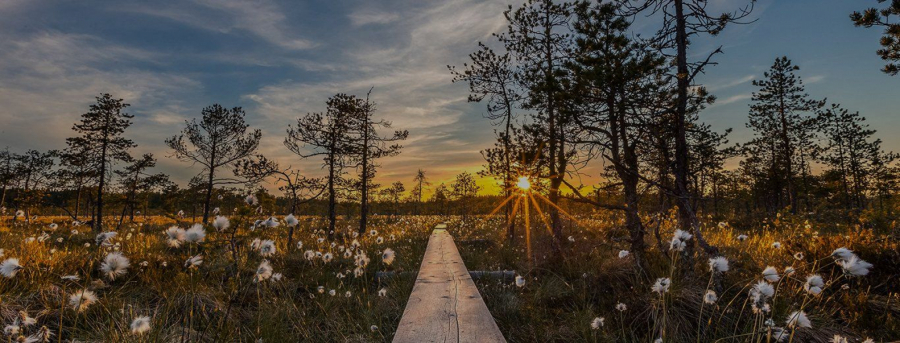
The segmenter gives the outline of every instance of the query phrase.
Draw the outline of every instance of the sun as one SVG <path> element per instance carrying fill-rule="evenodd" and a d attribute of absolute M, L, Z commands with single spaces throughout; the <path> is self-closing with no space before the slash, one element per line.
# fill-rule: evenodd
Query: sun
<path fill-rule="evenodd" d="M 529 180 L 527 176 L 523 176 L 518 178 L 517 187 L 523 190 L 526 190 L 530 189 L 531 185 Z"/>

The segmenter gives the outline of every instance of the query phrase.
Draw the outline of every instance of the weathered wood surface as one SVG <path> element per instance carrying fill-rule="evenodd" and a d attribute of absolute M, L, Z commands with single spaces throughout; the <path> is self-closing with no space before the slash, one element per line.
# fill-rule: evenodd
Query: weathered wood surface
<path fill-rule="evenodd" d="M 435 229 L 430 237 L 417 279 L 393 340 L 394 343 L 446 342 L 506 342 L 470 276 L 450 235 L 444 229 Z"/>

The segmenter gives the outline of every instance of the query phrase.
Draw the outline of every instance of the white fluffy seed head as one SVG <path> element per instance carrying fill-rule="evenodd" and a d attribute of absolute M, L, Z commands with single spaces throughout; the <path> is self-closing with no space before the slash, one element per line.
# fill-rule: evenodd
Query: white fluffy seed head
<path fill-rule="evenodd" d="M 132 333 L 138 335 L 143 334 L 151 330 L 151 325 L 150 327 L 151 318 L 148 316 L 139 316 L 133 320 L 130 326 Z"/>

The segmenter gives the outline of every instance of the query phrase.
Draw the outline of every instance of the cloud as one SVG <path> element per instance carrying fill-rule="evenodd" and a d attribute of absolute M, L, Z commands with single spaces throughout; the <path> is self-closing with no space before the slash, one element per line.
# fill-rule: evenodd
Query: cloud
<path fill-rule="evenodd" d="M 365 10 L 352 13 L 348 16 L 354 26 L 362 26 L 372 24 L 387 24 L 398 20 L 401 17 L 396 13 L 392 13 L 376 11 Z"/>
<path fill-rule="evenodd" d="M 271 1 L 263 0 L 253 1 L 231 0 L 194 0 L 187 2 L 177 2 L 169 6 L 161 6 L 157 3 L 149 5 L 122 7 L 122 11 L 138 13 L 160 17 L 207 30 L 225 33 L 231 33 L 235 31 L 247 31 L 270 43 L 289 50 L 301 50 L 313 48 L 317 44 L 307 39 L 293 36 L 287 23 L 285 14 L 279 5 Z"/>

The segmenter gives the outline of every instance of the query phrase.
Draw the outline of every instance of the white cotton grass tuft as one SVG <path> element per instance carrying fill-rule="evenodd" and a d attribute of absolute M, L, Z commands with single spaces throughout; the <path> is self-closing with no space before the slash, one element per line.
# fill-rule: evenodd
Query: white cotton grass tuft
<path fill-rule="evenodd" d="M 780 249 L 781 247 L 781 243 L 776 241 L 777 242 L 772 243 L 772 248 L 776 249 Z"/>
<path fill-rule="evenodd" d="M 723 273 L 729 271 L 729 261 L 723 256 L 718 256 L 709 259 L 709 263 L 710 271 L 714 273 Z"/>
<path fill-rule="evenodd" d="M 606 320 L 602 317 L 595 317 L 591 322 L 590 326 L 592 330 L 597 330 L 604 326 L 604 321 Z"/>
<path fill-rule="evenodd" d="M 748 238 L 749 237 L 745 234 L 741 234 L 736 237 L 736 238 L 739 242 L 743 242 L 747 240 Z"/>
<path fill-rule="evenodd" d="M 284 219 L 285 224 L 289 227 L 293 227 L 299 224 L 299 222 L 297 218 L 292 214 L 288 214 Z"/>
<path fill-rule="evenodd" d="M 668 278 L 658 278 L 654 284 L 651 288 L 652 291 L 661 295 L 667 292 L 668 292 L 669 288 L 671 284 L 671 280 Z"/>
<path fill-rule="evenodd" d="M 135 318 L 130 325 L 131 332 L 136 335 L 140 335 L 150 331 L 151 329 L 150 323 L 152 319 L 148 316 L 140 316 Z"/>
<path fill-rule="evenodd" d="M 262 257 L 268 257 L 276 254 L 277 250 L 274 240 L 264 240 L 259 243 L 259 252 Z"/>
<path fill-rule="evenodd" d="M 9 258 L 0 263 L 0 275 L 1 275 L 7 278 L 13 278 L 19 271 L 23 269 L 19 262 L 18 258 Z"/>
<path fill-rule="evenodd" d="M 165 232 L 166 236 L 167 236 L 166 241 L 167 245 L 172 248 L 179 248 L 183 243 L 185 239 L 185 230 L 177 226 L 173 226 L 168 228 Z"/>
<path fill-rule="evenodd" d="M 854 254 L 840 264 L 843 270 L 845 275 L 852 276 L 864 276 L 868 274 L 873 265 L 861 259 Z"/>
<path fill-rule="evenodd" d="M 388 248 L 387 248 L 383 251 L 382 258 L 383 262 L 388 265 L 392 264 L 395 258 L 395 253 L 392 249 Z"/>
<path fill-rule="evenodd" d="M 94 292 L 86 289 L 74 292 L 69 298 L 69 304 L 75 311 L 81 312 L 85 310 L 90 306 L 96 302 L 98 298 Z"/>
<path fill-rule="evenodd" d="M 202 255 L 197 255 L 187 259 L 184 264 L 185 268 L 197 268 L 203 263 L 203 259 Z"/>
<path fill-rule="evenodd" d="M 775 291 L 774 287 L 770 284 L 764 281 L 760 281 L 754 284 L 750 291 L 751 298 L 756 302 L 760 303 L 763 302 L 774 295 Z"/>
<path fill-rule="evenodd" d="M 526 282 L 525 281 L 525 280 L 522 276 L 518 275 L 515 278 L 515 285 L 520 288 L 524 287 Z"/>
<path fill-rule="evenodd" d="M 230 222 L 228 218 L 224 216 L 216 216 L 216 217 L 212 224 L 215 229 L 220 232 L 225 230 L 229 228 L 230 226 Z"/>
<path fill-rule="evenodd" d="M 267 280 L 273 275 L 273 268 L 268 260 L 263 260 L 258 267 L 256 272 L 254 281 L 259 282 Z"/>
<path fill-rule="evenodd" d="M 185 241 L 192 243 L 199 243 L 205 240 L 206 234 L 205 230 L 202 224 L 196 223 L 192 227 L 185 231 Z"/>
<path fill-rule="evenodd" d="M 718 298 L 716 292 L 712 290 L 707 290 L 703 298 L 704 303 L 709 304 L 714 304 L 717 302 Z"/>
<path fill-rule="evenodd" d="M 809 319 L 804 311 L 795 311 L 788 315 L 786 321 L 786 325 L 789 327 L 811 328 L 812 327 L 811 323 Z"/>
<path fill-rule="evenodd" d="M 762 275 L 765 280 L 769 282 L 777 282 L 781 279 L 776 268 L 772 266 L 768 266 L 763 270 Z"/>
<path fill-rule="evenodd" d="M 803 286 L 805 291 L 812 295 L 819 295 L 823 290 L 825 283 L 823 279 L 820 275 L 815 274 L 807 276 L 805 284 Z"/>
<path fill-rule="evenodd" d="M 258 200 L 253 194 L 249 194 L 245 199 L 245 203 L 251 206 L 255 206 L 258 202 Z"/>
<path fill-rule="evenodd" d="M 97 244 L 103 246 L 109 246 L 111 245 L 110 240 L 115 237 L 117 236 L 117 232 L 111 231 L 109 232 L 103 232 L 97 235 L 95 238 Z"/>
<path fill-rule="evenodd" d="M 119 252 L 112 252 L 106 256 L 100 266 L 101 272 L 110 280 L 115 280 L 119 276 L 126 274 L 130 264 L 129 259 Z"/>
<path fill-rule="evenodd" d="M 620 250 L 618 254 L 618 258 L 622 259 L 625 258 L 630 255 L 630 252 L 627 250 Z"/>
<path fill-rule="evenodd" d="M 833 251 L 831 255 L 835 260 L 839 260 L 843 261 L 848 260 L 851 256 L 855 256 L 855 253 L 851 250 L 845 247 L 841 247 Z"/>
<path fill-rule="evenodd" d="M 620 302 L 616 304 L 615 309 L 620 312 L 623 312 L 627 310 L 627 305 L 623 303 Z"/>
<path fill-rule="evenodd" d="M 670 242 L 670 249 L 677 251 L 682 251 L 686 248 L 687 244 L 686 242 L 691 239 L 693 235 L 687 232 L 680 229 L 676 229 Z"/>

